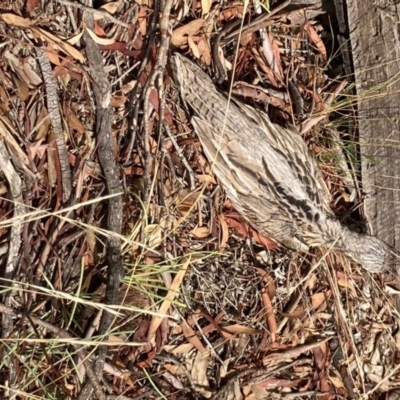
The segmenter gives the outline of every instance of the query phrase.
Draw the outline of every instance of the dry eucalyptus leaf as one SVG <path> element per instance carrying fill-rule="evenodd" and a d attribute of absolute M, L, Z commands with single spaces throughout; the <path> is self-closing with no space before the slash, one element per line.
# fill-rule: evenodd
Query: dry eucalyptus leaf
<path fill-rule="evenodd" d="M 209 388 L 209 384 L 207 376 L 207 369 L 208 363 L 210 356 L 209 352 L 205 352 L 201 353 L 199 352 L 196 356 L 195 361 L 194 359 L 191 375 L 193 382 L 196 386 L 196 390 L 203 396 L 207 398 L 210 398 L 212 394 L 208 389 Z"/>
<path fill-rule="evenodd" d="M 8 13 L 4 13 L 6 14 L 1 14 L 1 18 L 3 19 L 6 24 L 27 28 L 31 27 L 34 23 L 34 21 L 30 20 L 31 19 L 21 17 L 17 15 Z"/>
<path fill-rule="evenodd" d="M 85 27 L 86 30 L 94 41 L 99 44 L 104 45 L 110 45 L 114 43 L 115 41 L 115 39 L 111 38 L 102 38 L 96 35 L 92 30 Z"/>
<path fill-rule="evenodd" d="M 210 231 L 208 227 L 196 227 L 192 232 L 193 236 L 194 236 L 197 238 L 205 238 L 209 236 L 210 235 Z"/>
<path fill-rule="evenodd" d="M 193 54 L 196 58 L 200 58 L 200 54 L 199 50 L 197 46 L 194 42 L 191 36 L 188 36 L 188 44 L 193 53 Z"/>
<path fill-rule="evenodd" d="M 111 14 L 114 14 L 122 3 L 122 0 L 117 0 L 119 1 L 111 2 L 110 2 L 101 6 L 100 9 L 103 10 L 104 10 Z M 96 13 L 95 15 L 95 19 L 98 19 Z"/>
<path fill-rule="evenodd" d="M 222 330 L 232 334 L 243 334 L 250 335 L 259 334 L 263 332 L 262 330 L 257 329 L 238 324 L 227 326 L 222 327 Z"/>
<path fill-rule="evenodd" d="M 14 83 L 17 89 L 17 92 L 21 101 L 25 102 L 29 97 L 29 88 L 27 84 L 22 80 L 17 77 L 17 75 L 13 74 L 12 73 L 12 77 L 14 81 Z"/>
<path fill-rule="evenodd" d="M 192 21 L 187 24 L 182 26 L 178 28 L 173 31 L 171 39 L 171 43 L 175 46 L 179 47 L 188 43 L 188 36 L 192 36 L 196 34 L 201 28 L 204 22 L 204 19 L 198 19 L 193 21 Z"/>
<path fill-rule="evenodd" d="M 66 40 L 69 44 L 73 45 L 77 44 L 80 40 L 82 36 L 84 31 L 82 30 L 81 32 L 71 37 Z"/>
<path fill-rule="evenodd" d="M 67 54 L 79 61 L 84 62 L 85 58 L 83 54 L 67 42 L 53 34 L 41 28 L 33 27 L 31 29 L 33 34 L 37 37 L 39 37 L 45 40 L 50 42 L 54 48 Z"/>
<path fill-rule="evenodd" d="M 208 14 L 210 12 L 212 4 L 212 0 L 201 0 L 202 14 L 203 15 Z"/>

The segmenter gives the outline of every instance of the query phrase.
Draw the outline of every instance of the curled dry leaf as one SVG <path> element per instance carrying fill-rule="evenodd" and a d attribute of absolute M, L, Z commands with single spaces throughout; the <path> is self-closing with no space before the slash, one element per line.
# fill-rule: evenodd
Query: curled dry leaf
<path fill-rule="evenodd" d="M 190 352 L 194 347 L 192 343 L 183 343 L 177 346 L 173 345 L 167 345 L 163 346 L 163 349 L 172 354 L 186 354 Z"/>
<path fill-rule="evenodd" d="M 1 18 L 3 19 L 6 24 L 12 25 L 24 28 L 28 28 L 34 25 L 34 21 L 30 19 L 21 17 L 17 15 L 9 13 L 4 13 L 6 14 L 1 14 Z"/>
<path fill-rule="evenodd" d="M 219 251 L 222 252 L 226 248 L 229 237 L 229 231 L 227 223 L 225 219 L 224 215 L 220 214 L 218 217 L 220 224 L 221 230 L 220 247 Z"/>
<path fill-rule="evenodd" d="M 296 387 L 300 384 L 301 380 L 301 379 L 290 380 L 286 379 L 269 378 L 267 379 L 266 379 L 256 383 L 256 386 L 260 388 L 273 389 L 281 387 Z"/>
<path fill-rule="evenodd" d="M 292 360 L 298 357 L 302 354 L 311 351 L 315 348 L 318 348 L 322 344 L 331 339 L 329 337 L 318 341 L 317 340 L 313 340 L 306 344 L 296 346 L 289 348 L 284 351 L 277 351 L 268 355 L 264 357 L 262 361 L 264 365 L 268 365 L 270 366 L 282 363 L 283 362 Z"/>
<path fill-rule="evenodd" d="M 84 30 L 80 30 L 82 31 L 77 34 L 72 36 L 67 39 L 67 42 L 73 45 L 77 44 L 80 40 L 84 32 Z"/>
<path fill-rule="evenodd" d="M 102 10 L 104 10 L 111 14 L 114 14 L 122 3 L 123 0 L 118 0 L 118 1 L 106 3 L 99 8 Z M 95 20 L 101 18 L 98 18 L 99 15 L 95 13 L 94 16 Z"/>
<path fill-rule="evenodd" d="M 309 22 L 304 23 L 304 29 L 307 33 L 312 41 L 315 45 L 321 54 L 324 60 L 328 59 L 327 58 L 327 52 L 325 46 L 323 42 L 318 34 Z"/>
<path fill-rule="evenodd" d="M 220 11 L 219 19 L 222 21 L 227 20 L 225 21 L 232 20 L 239 17 L 242 18 L 243 14 L 245 10 L 243 5 L 236 5 L 238 6 L 233 6 Z"/>
<path fill-rule="evenodd" d="M 111 100 L 111 106 L 114 107 L 120 107 L 125 104 L 128 98 L 125 96 L 112 95 Z"/>
<path fill-rule="evenodd" d="M 274 73 L 271 68 L 268 67 L 265 63 L 263 59 L 257 49 L 253 47 L 252 50 L 253 55 L 255 59 L 259 66 L 266 75 L 269 82 L 273 87 L 278 88 L 279 86 L 276 78 Z"/>
<path fill-rule="evenodd" d="M 187 44 L 188 42 L 188 36 L 192 36 L 196 34 L 201 28 L 204 22 L 204 19 L 199 19 L 192 21 L 187 24 L 182 26 L 178 28 L 173 31 L 171 39 L 171 43 L 175 46 L 179 47 Z"/>
<path fill-rule="evenodd" d="M 135 86 L 136 86 L 137 82 L 135 79 L 124 84 L 121 89 L 122 93 L 125 95 L 131 92 Z"/>
<path fill-rule="evenodd" d="M 269 332 L 270 339 L 272 343 L 276 342 L 277 334 L 277 324 L 274 312 L 274 308 L 272 304 L 272 296 L 270 296 L 269 289 L 271 280 L 266 272 L 258 268 L 256 269 L 263 279 L 261 284 L 262 286 L 261 294 L 263 305 L 262 315 L 265 315 L 268 328 Z M 266 343 L 267 339 L 267 335 L 265 331 L 263 338 L 262 343 Z"/>
<path fill-rule="evenodd" d="M 210 235 L 210 231 L 208 227 L 196 227 L 192 232 L 193 236 L 200 239 L 208 237 Z"/>
<path fill-rule="evenodd" d="M 87 31 L 93 40 L 97 43 L 103 45 L 110 45 L 114 43 L 115 41 L 115 39 L 111 38 L 102 38 L 98 36 L 90 29 L 89 29 L 85 26 L 86 31 Z"/>
<path fill-rule="evenodd" d="M 197 46 L 194 42 L 191 36 L 188 36 L 188 44 L 193 53 L 194 56 L 199 59 L 200 58 L 200 54 L 199 50 Z"/>
<path fill-rule="evenodd" d="M 329 376 L 328 378 L 331 383 L 332 383 L 334 387 L 339 389 L 340 388 L 344 388 L 344 385 L 342 380 L 340 376 Z"/>

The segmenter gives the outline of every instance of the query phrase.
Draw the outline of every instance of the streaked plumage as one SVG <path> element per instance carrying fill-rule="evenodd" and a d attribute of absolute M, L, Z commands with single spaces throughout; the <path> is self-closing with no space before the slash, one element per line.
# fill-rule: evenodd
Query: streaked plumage
<path fill-rule="evenodd" d="M 176 54 L 171 59 L 175 79 L 183 99 L 195 111 L 191 121 L 200 140 L 206 155 L 213 167 L 213 171 L 235 207 L 249 223 L 263 235 L 271 237 L 290 248 L 297 250 L 306 251 L 312 246 L 328 246 L 340 251 L 372 272 L 383 270 L 388 252 L 388 247 L 376 237 L 351 232 L 336 220 L 326 201 L 319 171 L 315 161 L 299 134 L 295 130 L 286 129 L 272 123 L 266 114 L 237 102 L 231 101 L 217 90 L 211 80 L 200 68 L 183 56 Z"/>

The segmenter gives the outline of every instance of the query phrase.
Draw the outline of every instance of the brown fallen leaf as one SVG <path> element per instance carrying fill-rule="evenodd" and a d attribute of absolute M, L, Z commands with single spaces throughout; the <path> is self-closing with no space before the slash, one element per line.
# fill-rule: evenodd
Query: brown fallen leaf
<path fill-rule="evenodd" d="M 202 396 L 206 398 L 210 398 L 212 394 L 209 389 L 209 385 L 207 373 L 208 371 L 208 365 L 210 356 L 209 352 L 202 353 L 198 352 L 194 361 L 191 372 L 191 377 L 196 389 Z"/>
<path fill-rule="evenodd" d="M 272 343 L 276 342 L 277 326 L 276 317 L 275 319 L 274 309 L 272 305 L 272 301 L 274 293 L 274 291 L 269 291 L 268 288 L 272 282 L 272 280 L 266 272 L 260 268 L 256 268 L 257 272 L 261 275 L 262 279 L 261 284 L 262 287 L 261 292 L 261 296 L 264 308 L 261 312 L 262 316 L 266 315 L 265 316 L 269 332 L 269 335 Z M 263 344 L 259 346 L 262 348 L 266 346 L 268 338 L 266 330 L 261 342 Z"/>
<path fill-rule="evenodd" d="M 273 70 L 269 67 L 266 64 L 258 51 L 254 46 L 252 49 L 252 53 L 255 60 L 259 66 L 266 75 L 269 82 L 273 87 L 277 88 L 279 87 L 278 82 Z"/>
<path fill-rule="evenodd" d="M 192 232 L 193 236 L 200 239 L 208 237 L 210 235 L 210 231 L 208 227 L 198 227 L 192 230 Z"/>
<path fill-rule="evenodd" d="M 86 131 L 86 129 L 81 122 L 74 112 L 69 108 L 65 106 L 65 113 L 69 128 L 76 130 L 79 134 L 83 135 Z"/>
<path fill-rule="evenodd" d="M 262 333 L 262 331 L 258 329 L 253 328 L 238 324 L 234 324 L 236 325 L 225 326 L 221 327 L 222 330 L 234 335 L 243 334 L 249 335 L 253 335 Z"/>
<path fill-rule="evenodd" d="M 319 310 L 323 303 L 326 303 L 326 300 L 332 295 L 332 291 L 330 290 L 329 290 L 325 292 L 321 292 L 315 293 L 312 297 L 312 303 L 314 310 L 323 311 L 323 309 Z M 326 308 L 326 304 L 325 307 L 323 308 Z"/>
<path fill-rule="evenodd" d="M 112 95 L 111 100 L 111 106 L 114 107 L 120 107 L 125 104 L 128 99 L 127 96 L 119 95 L 121 96 L 116 95 Z"/>
<path fill-rule="evenodd" d="M 172 354 L 186 354 L 190 352 L 194 347 L 192 343 L 183 343 L 177 346 L 173 345 L 165 345 L 164 344 L 163 349 Z"/>
<path fill-rule="evenodd" d="M 128 49 L 127 43 L 123 42 L 114 42 L 114 43 L 107 45 L 103 45 L 99 44 L 99 49 L 102 51 L 119 51 L 123 54 L 127 56 L 132 58 L 136 58 L 141 54 L 141 50 L 139 49 L 133 49 L 135 50 Z"/>
<path fill-rule="evenodd" d="M 207 353 L 207 349 L 204 347 L 202 343 L 193 330 L 185 320 L 182 325 L 183 334 L 190 344 L 196 348 L 200 353 Z"/>
<path fill-rule="evenodd" d="M 206 174 L 197 174 L 196 177 L 200 183 L 212 184 L 216 185 L 217 183 L 214 177 L 210 175 Z"/>
<path fill-rule="evenodd" d="M 321 343 L 321 345 L 317 347 L 312 350 L 315 362 L 314 381 L 319 381 L 320 391 L 327 393 L 329 392 L 329 384 L 327 380 L 327 366 L 329 350 L 327 347 L 326 343 Z"/>
<path fill-rule="evenodd" d="M 173 31 L 171 39 L 171 43 L 175 46 L 179 47 L 187 44 L 188 42 L 188 36 L 192 36 L 196 34 L 201 28 L 204 22 L 204 19 L 198 19 L 190 22 L 178 28 Z"/>
<path fill-rule="evenodd" d="M 301 381 L 301 379 L 289 380 L 287 379 L 269 378 L 267 379 L 266 379 L 256 383 L 257 386 L 263 388 L 272 389 L 282 387 L 297 387 L 298 385 Z"/>
<path fill-rule="evenodd" d="M 34 36 L 42 39 L 51 43 L 54 49 L 61 51 L 79 61 L 83 62 L 85 61 L 85 57 L 82 52 L 81 52 L 71 45 L 65 40 L 39 27 L 32 27 L 31 29 Z"/>
<path fill-rule="evenodd" d="M 117 0 L 119 1 L 110 2 L 105 4 L 100 7 L 101 10 L 104 10 L 111 14 L 114 14 L 122 3 L 123 0 Z M 99 19 L 99 14 L 96 14 L 95 12 L 95 19 Z"/>
<path fill-rule="evenodd" d="M 188 36 L 188 44 L 193 53 L 193 54 L 198 60 L 200 57 L 200 52 L 197 46 L 194 42 L 191 36 Z"/>
<path fill-rule="evenodd" d="M 242 218 L 238 213 L 228 213 L 225 217 L 228 226 L 234 229 L 244 237 L 250 237 L 256 241 L 256 243 L 266 248 L 271 250 L 277 248 L 277 243 L 271 239 L 261 235 L 245 222 Z"/>
<path fill-rule="evenodd" d="M 244 10 L 244 6 L 240 5 L 236 6 L 234 6 L 221 10 L 219 17 L 220 21 L 229 20 L 231 20 L 238 17 L 239 15 L 243 15 Z"/>
<path fill-rule="evenodd" d="M 85 29 L 89 35 L 90 35 L 94 42 L 98 43 L 96 44 L 106 45 L 110 45 L 114 43 L 115 41 L 115 39 L 114 38 L 110 38 L 100 37 L 96 35 L 96 33 L 84 26 Z"/>
<path fill-rule="evenodd" d="M 149 329 L 147 333 L 147 338 L 149 341 L 154 339 L 154 336 L 161 323 L 168 311 L 173 301 L 179 292 L 178 292 L 191 261 L 191 257 L 190 256 L 184 260 L 180 270 L 177 273 L 170 286 L 167 294 L 158 311 L 160 315 L 154 316 L 151 321 Z"/>
<path fill-rule="evenodd" d="M 27 0 L 26 4 L 26 8 L 29 14 L 30 13 L 35 9 L 39 1 L 40 0 Z"/>
<path fill-rule="evenodd" d="M 318 50 L 321 54 L 324 60 L 328 59 L 327 58 L 327 52 L 324 44 L 322 40 L 318 34 L 309 22 L 307 22 L 303 25 L 304 29 L 307 33 L 312 41 L 314 43 Z"/>
<path fill-rule="evenodd" d="M 219 251 L 222 252 L 225 250 L 229 237 L 229 232 L 228 225 L 223 214 L 219 214 L 218 217 L 218 218 L 220 225 L 221 231 L 220 246 Z"/>
<path fill-rule="evenodd" d="M 43 140 L 43 138 L 40 139 L 33 143 L 29 143 L 29 142 L 26 143 L 27 149 L 28 154 L 33 162 L 36 156 L 37 154 L 40 160 L 43 156 L 45 152 L 48 147 L 48 144 L 42 144 Z"/>
<path fill-rule="evenodd" d="M 355 298 L 359 298 L 359 297 L 356 290 L 354 286 L 351 282 L 350 280 L 346 279 L 338 279 L 337 281 L 338 285 L 346 288 L 350 290 L 353 294 Z"/>
<path fill-rule="evenodd" d="M 332 338 L 328 337 L 318 341 L 314 341 L 308 344 L 299 345 L 289 349 L 282 351 L 276 351 L 264 357 L 262 361 L 264 365 L 274 365 L 277 363 L 281 363 L 285 361 L 289 361 L 296 358 L 302 354 L 311 351 Z"/>
<path fill-rule="evenodd" d="M 1 14 L 1 18 L 3 19 L 6 24 L 12 25 L 24 28 L 28 28 L 34 25 L 34 21 L 28 18 L 24 18 L 15 14 L 7 13 L 3 13 L 5 14 Z"/>
<path fill-rule="evenodd" d="M 210 66 L 212 61 L 211 53 L 209 44 L 204 40 L 203 36 L 196 44 L 199 51 L 201 60 L 208 66 Z"/>

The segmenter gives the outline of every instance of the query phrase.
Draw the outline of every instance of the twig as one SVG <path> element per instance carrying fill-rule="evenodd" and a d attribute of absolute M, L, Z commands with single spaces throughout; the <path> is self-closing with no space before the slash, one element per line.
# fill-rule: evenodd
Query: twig
<path fill-rule="evenodd" d="M 109 194 L 122 194 L 122 185 L 118 177 L 118 172 L 111 145 L 112 126 L 111 87 L 104 70 L 101 53 L 97 45 L 89 34 L 85 31 L 84 36 L 87 58 L 90 64 L 90 73 L 92 80 L 92 85 L 96 106 L 96 119 L 95 134 L 97 139 L 99 160 L 103 170 Z M 121 244 L 119 236 L 122 230 L 122 199 L 120 195 L 108 199 L 108 214 L 107 229 L 117 234 L 111 235 L 107 238 L 106 260 L 108 277 L 105 303 L 110 304 L 116 304 L 117 300 L 119 285 L 123 275 Z M 101 378 L 106 356 L 107 346 L 98 346 L 97 353 L 98 357 L 94 369 L 99 378 Z M 99 333 L 106 341 L 107 333 L 113 321 L 113 315 L 108 312 L 104 311 L 101 320 Z M 77 399 L 84 400 L 90 397 L 92 389 L 92 382 L 87 382 Z M 84 19 L 88 29 L 93 29 L 94 24 L 93 15 L 85 14 Z"/>
<path fill-rule="evenodd" d="M 344 81 L 340 82 L 333 92 L 329 94 L 325 101 L 325 109 L 332 103 L 336 96 L 338 96 L 344 88 L 346 86 L 347 82 L 345 79 Z M 326 118 L 326 114 L 324 114 L 315 117 L 305 122 L 301 127 L 300 133 L 303 134 L 307 132 L 319 122 L 325 118 Z"/>
<path fill-rule="evenodd" d="M 291 2 L 291 0 L 287 0 L 275 8 L 268 14 L 264 14 L 251 22 L 248 25 L 243 27 L 242 31 L 242 35 L 246 33 L 251 33 L 256 31 L 262 28 L 273 24 L 273 21 L 268 21 L 273 17 L 279 12 L 288 6 Z M 240 32 L 240 28 L 226 35 L 225 42 L 237 36 Z M 276 16 L 281 18 L 281 15 Z"/>
<path fill-rule="evenodd" d="M 78 3 L 72 1 L 66 0 L 57 0 L 55 1 L 63 5 L 75 7 L 92 14 L 96 14 L 100 15 L 114 23 L 123 27 L 128 28 L 129 28 L 129 24 L 123 22 L 112 16 L 111 14 L 104 10 L 96 10 L 91 7 L 88 7 Z"/>
<path fill-rule="evenodd" d="M 0 140 L 0 169 L 5 176 L 9 184 L 11 197 L 14 204 L 14 218 L 24 214 L 25 209 L 22 196 L 22 184 L 20 176 L 16 172 L 12 163 L 11 163 L 9 154 L 5 144 L 4 140 Z M 6 280 L 2 285 L 10 286 L 10 280 L 14 278 L 18 264 L 20 259 L 19 252 L 21 245 L 21 240 L 22 222 L 15 222 L 10 229 L 10 236 L 7 260 L 3 276 Z M 5 350 L 3 348 L 3 356 L 6 360 L 6 364 L 9 368 L 8 375 L 8 380 L 11 390 L 17 383 L 17 374 L 12 357 L 4 353 Z M 2 330 L 1 335 L 2 338 L 7 338 L 14 329 L 12 317 L 7 314 L 3 316 L 1 326 Z M 8 306 L 11 304 L 11 295 L 7 290 L 3 297 L 5 305 Z M 10 398 L 14 398 L 13 394 Z"/>
<path fill-rule="evenodd" d="M 46 89 L 47 99 L 47 106 L 54 134 L 56 135 L 56 143 L 59 159 L 63 192 L 63 202 L 66 203 L 70 198 L 72 189 L 70 167 L 69 169 L 68 155 L 64 135 L 64 131 L 59 107 L 57 89 L 57 83 L 54 77 L 51 65 L 46 52 L 40 49 L 36 50 Z"/>
<path fill-rule="evenodd" d="M 166 57 L 167 51 L 169 47 L 169 41 L 170 39 L 168 33 L 169 18 L 171 10 L 173 4 L 173 0 L 166 0 L 164 6 L 161 17 L 160 26 L 161 39 L 159 48 L 158 50 L 156 63 L 150 74 L 144 90 L 144 128 L 145 169 L 143 177 L 145 186 L 144 202 L 147 206 L 149 191 L 149 181 L 150 171 L 147 169 L 151 167 L 151 155 L 149 145 L 150 145 L 149 141 L 150 135 L 148 121 L 149 99 L 151 91 L 155 86 L 155 82 L 158 76 L 163 76 L 165 67 Z"/>
<path fill-rule="evenodd" d="M 218 34 L 215 38 L 213 42 L 212 49 L 213 60 L 215 64 L 215 68 L 218 73 L 218 83 L 222 83 L 226 78 L 226 72 L 224 66 L 223 66 L 219 56 L 219 48 L 221 40 L 224 37 L 232 30 L 242 23 L 242 19 L 237 19 L 225 26 Z"/>
<path fill-rule="evenodd" d="M 138 78 L 137 82 L 134 88 L 131 92 L 130 97 L 130 101 L 131 105 L 129 111 L 128 119 L 129 123 L 132 121 L 131 126 L 129 126 L 131 133 L 131 137 L 126 153 L 127 155 L 125 165 L 127 165 L 130 161 L 130 155 L 133 149 L 136 137 L 137 129 L 137 124 L 139 112 L 139 106 L 143 98 L 144 91 L 141 91 L 140 97 L 138 94 L 141 88 L 140 79 L 144 71 L 147 64 L 152 47 L 155 40 L 155 36 L 154 32 L 157 24 L 159 12 L 159 2 L 158 0 L 154 2 L 154 9 L 153 16 L 148 32 L 148 42 L 144 56 L 142 60 L 141 65 L 137 74 Z"/>
<path fill-rule="evenodd" d="M 189 175 L 190 184 L 190 188 L 193 192 L 195 189 L 195 175 L 193 170 L 190 166 L 190 165 L 178 143 L 176 140 L 175 136 L 171 133 L 169 126 L 165 123 L 164 124 L 164 128 L 176 151 L 178 155 L 178 156 L 187 170 L 187 171 Z"/>

